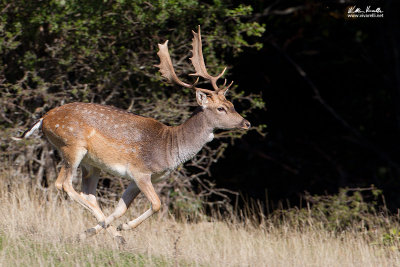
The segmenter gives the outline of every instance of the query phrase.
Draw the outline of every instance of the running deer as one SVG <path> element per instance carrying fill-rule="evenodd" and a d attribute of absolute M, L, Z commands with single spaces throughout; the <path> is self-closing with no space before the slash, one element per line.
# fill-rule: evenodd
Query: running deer
<path fill-rule="evenodd" d="M 199 107 L 188 120 L 178 126 L 168 126 L 151 118 L 139 116 L 110 106 L 88 103 L 71 103 L 52 109 L 22 135 L 22 139 L 28 137 L 36 130 L 41 128 L 44 135 L 59 151 L 63 159 L 63 163 L 55 184 L 56 188 L 65 191 L 74 200 L 86 208 L 96 217 L 98 224 L 81 234 L 82 238 L 93 235 L 105 229 L 122 242 L 124 242 L 119 230 L 126 230 L 134 228 L 160 209 L 161 205 L 160 200 L 153 187 L 151 177 L 164 171 L 172 169 L 191 158 L 200 151 L 205 144 L 213 139 L 213 129 L 219 129 L 250 128 L 250 123 L 235 111 L 233 104 L 226 99 L 225 95 L 232 83 L 226 87 L 226 78 L 223 85 L 218 86 L 217 81 L 224 73 L 226 68 L 218 75 L 214 77 L 207 72 L 202 52 L 200 25 L 197 33 L 193 31 L 192 50 L 193 56 L 190 58 L 196 72 L 190 75 L 198 77 L 194 84 L 185 83 L 177 77 L 167 48 L 168 40 L 163 44 L 158 44 L 160 64 L 156 65 L 165 79 L 181 86 L 194 89 Z M 123 194 L 115 209 L 110 216 L 106 217 L 101 210 L 96 199 L 96 188 L 98 183 L 100 170 L 132 180 Z M 151 207 L 137 218 L 121 225 L 116 229 L 109 225 L 117 218 L 123 215 L 141 190 L 151 203 Z M 72 185 L 73 178 L 80 165 L 82 169 L 82 190 L 80 194 L 75 191 Z M 203 89 L 196 87 L 199 77 L 209 80 L 214 90 Z"/>

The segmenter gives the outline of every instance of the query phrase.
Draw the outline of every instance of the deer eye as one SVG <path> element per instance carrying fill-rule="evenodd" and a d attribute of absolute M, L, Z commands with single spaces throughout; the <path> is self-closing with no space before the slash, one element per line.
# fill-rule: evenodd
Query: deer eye
<path fill-rule="evenodd" d="M 216 109 L 220 112 L 226 112 L 226 111 L 223 107 L 219 107 Z"/>

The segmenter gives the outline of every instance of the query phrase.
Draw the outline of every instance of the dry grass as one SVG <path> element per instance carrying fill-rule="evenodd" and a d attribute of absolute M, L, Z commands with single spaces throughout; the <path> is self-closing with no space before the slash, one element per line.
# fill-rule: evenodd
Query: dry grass
<path fill-rule="evenodd" d="M 397 248 L 380 244 L 380 234 L 378 228 L 375 238 L 367 238 L 362 234 L 347 232 L 335 234 L 320 227 L 309 226 L 299 230 L 284 224 L 278 225 L 266 222 L 257 227 L 252 223 L 208 222 L 188 223 L 178 222 L 169 216 L 155 216 L 141 225 L 135 230 L 123 232 L 128 244 L 121 248 L 106 232 L 84 241 L 75 241 L 77 234 L 95 224 L 93 217 L 77 204 L 65 199 L 63 195 L 53 191 L 46 193 L 33 190 L 24 184 L 11 184 L 3 178 L 0 183 L 0 266 L 177 266 L 349 266 L 400 266 L 400 254 Z M 140 211 L 133 207 L 121 221 L 134 218 Z M 106 213 L 110 211 L 109 207 L 105 209 Z"/>

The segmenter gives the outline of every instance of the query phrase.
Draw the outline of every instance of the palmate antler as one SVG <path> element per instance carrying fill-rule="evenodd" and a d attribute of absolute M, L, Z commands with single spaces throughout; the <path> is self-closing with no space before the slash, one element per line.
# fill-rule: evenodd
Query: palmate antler
<path fill-rule="evenodd" d="M 198 82 L 198 78 L 195 83 L 191 84 L 186 83 L 180 80 L 176 74 L 168 51 L 168 40 L 163 44 L 158 44 L 159 50 L 158 55 L 160 59 L 160 64 L 155 66 L 159 68 L 162 75 L 164 77 L 170 82 L 174 82 L 184 87 L 191 88 L 202 91 L 207 94 L 225 94 L 233 82 L 226 86 L 226 78 L 222 87 L 217 87 L 217 80 L 222 77 L 222 76 L 226 70 L 226 66 L 220 74 L 214 77 L 209 74 L 208 73 L 206 68 L 202 51 L 202 44 L 201 40 L 200 25 L 198 28 L 198 33 L 193 32 L 192 53 L 193 55 L 190 59 L 195 69 L 196 73 L 189 75 L 200 77 L 210 81 L 215 91 L 210 90 L 196 87 L 195 86 Z"/>

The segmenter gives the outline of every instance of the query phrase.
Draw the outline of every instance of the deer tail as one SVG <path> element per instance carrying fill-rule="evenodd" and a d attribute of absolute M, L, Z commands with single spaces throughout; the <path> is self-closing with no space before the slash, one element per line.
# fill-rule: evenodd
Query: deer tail
<path fill-rule="evenodd" d="M 27 130 L 19 137 L 12 137 L 13 140 L 19 141 L 26 138 L 30 136 L 37 130 L 42 127 L 43 119 L 42 117 L 41 119 L 34 123 L 34 125 L 32 126 Z"/>

